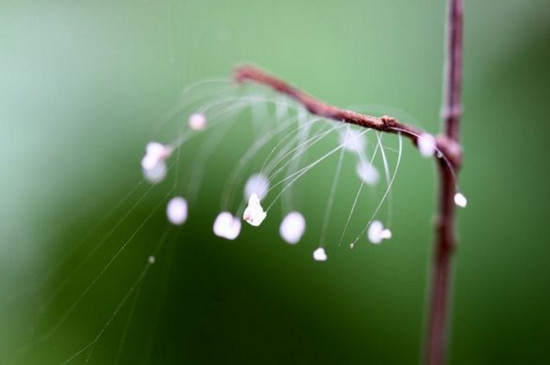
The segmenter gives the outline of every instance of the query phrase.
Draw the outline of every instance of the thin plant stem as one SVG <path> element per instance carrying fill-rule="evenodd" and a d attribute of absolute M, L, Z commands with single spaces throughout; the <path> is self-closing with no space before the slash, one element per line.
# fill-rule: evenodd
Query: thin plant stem
<path fill-rule="evenodd" d="M 450 167 L 440 160 L 438 166 L 439 182 L 439 199 L 438 214 L 435 224 L 435 248 L 431 278 L 431 291 L 428 310 L 429 316 L 425 344 L 425 363 L 429 365 L 441 365 L 445 363 L 448 344 L 450 315 L 450 293 L 452 285 L 452 259 L 456 244 L 455 231 L 455 208 L 454 199 L 456 187 L 454 180 L 457 176 L 460 163 L 455 164 L 453 173 Z M 461 111 L 462 56 L 463 52 L 463 0 L 449 0 L 446 30 L 446 56 L 443 103 L 442 108 L 442 134 L 456 146 L 459 146 L 459 131 Z M 458 159 L 461 163 L 460 148 L 458 148 Z"/>
<path fill-rule="evenodd" d="M 233 77 L 237 83 L 251 82 L 263 85 L 271 88 L 280 93 L 288 96 L 296 101 L 312 114 L 328 119 L 343 123 L 351 124 L 388 133 L 396 134 L 400 134 L 410 139 L 415 146 L 420 135 L 430 134 L 414 126 L 403 123 L 392 117 L 386 115 L 379 117 L 367 115 L 348 110 L 343 109 L 330 105 L 318 100 L 270 74 L 253 66 L 242 66 L 235 69 Z M 444 135 L 435 137 L 435 146 L 437 150 L 442 156 L 436 155 L 438 159 L 442 160 L 453 168 L 460 164 L 460 149 L 453 140 Z"/>

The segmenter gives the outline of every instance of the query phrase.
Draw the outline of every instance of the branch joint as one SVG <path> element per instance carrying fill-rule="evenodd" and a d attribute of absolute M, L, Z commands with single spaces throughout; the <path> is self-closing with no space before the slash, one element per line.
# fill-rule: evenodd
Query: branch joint
<path fill-rule="evenodd" d="M 444 134 L 441 134 L 436 137 L 436 143 L 437 147 L 448 161 L 453 169 L 457 170 L 461 168 L 463 156 L 462 155 L 462 149 L 461 144 Z"/>

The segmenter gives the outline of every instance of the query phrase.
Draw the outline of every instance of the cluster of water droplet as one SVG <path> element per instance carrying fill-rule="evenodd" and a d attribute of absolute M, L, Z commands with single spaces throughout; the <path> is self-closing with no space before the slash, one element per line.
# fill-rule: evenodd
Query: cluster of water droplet
<path fill-rule="evenodd" d="M 240 234 L 242 220 L 255 227 L 260 226 L 267 217 L 270 206 L 266 209 L 262 206 L 262 201 L 270 190 L 270 176 L 262 171 L 250 175 L 246 182 L 243 191 L 243 200 L 247 203 L 241 218 L 226 210 L 221 211 L 214 220 L 213 231 L 216 236 L 231 240 L 236 239 Z M 362 185 L 374 186 L 378 184 L 382 175 L 373 163 L 377 148 L 383 149 L 379 135 L 377 147 L 371 157 L 366 154 L 366 133 L 370 130 L 360 130 L 343 125 L 338 125 L 339 146 L 314 162 L 299 170 L 297 169 L 275 185 L 285 184 L 283 190 L 274 200 L 278 198 L 290 185 L 319 162 L 336 151 L 350 154 L 356 158 L 355 172 Z M 152 183 L 159 183 L 166 177 L 168 168 L 166 161 L 181 144 L 166 145 L 158 142 L 149 142 L 146 147 L 146 152 L 141 162 L 144 178 Z M 283 240 L 292 245 L 297 244 L 306 232 L 306 219 L 300 211 L 290 210 L 284 216 L 279 227 L 279 234 Z M 168 203 L 166 210 L 168 221 L 175 225 L 182 225 L 187 221 L 189 210 L 187 200 L 181 196 L 175 196 Z M 362 232 L 371 243 L 378 244 L 393 237 L 391 230 L 373 216 L 368 222 Z M 425 157 L 431 157 L 438 152 L 435 139 L 432 135 L 425 133 L 417 137 L 417 145 L 421 155 Z M 209 127 L 205 113 L 195 112 L 188 117 L 187 124 L 192 131 L 199 132 Z M 306 132 L 300 139 L 301 145 L 288 151 L 281 159 L 292 153 L 297 154 L 302 153 L 304 148 L 317 142 L 323 136 L 307 138 L 307 128 L 302 128 L 307 125 L 303 122 L 299 129 Z M 396 173 L 401 153 L 401 139 L 399 139 L 399 155 L 396 168 L 392 177 L 389 171 L 385 155 L 382 151 L 385 168 L 384 173 L 388 186 L 382 201 L 386 198 Z M 313 257 L 316 261 L 327 261 L 327 255 L 325 249 L 322 245 L 314 250 Z M 467 203 L 466 198 L 459 191 L 454 198 L 456 206 L 465 207 Z M 329 202 L 329 210 L 333 200 L 334 185 Z M 360 192 L 360 188 L 350 214 L 350 219 Z M 278 171 L 289 165 L 292 166 L 292 162 L 287 162 Z M 352 249 L 360 236 L 350 245 Z M 335 130 L 333 126 L 326 134 Z M 381 202 L 375 212 L 380 208 Z"/>

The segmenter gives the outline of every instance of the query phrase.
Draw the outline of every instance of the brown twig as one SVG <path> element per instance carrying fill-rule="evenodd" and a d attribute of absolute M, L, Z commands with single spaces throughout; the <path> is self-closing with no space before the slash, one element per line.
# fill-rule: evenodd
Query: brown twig
<path fill-rule="evenodd" d="M 254 82 L 271 88 L 294 99 L 308 110 L 312 114 L 336 121 L 347 123 L 388 133 L 400 133 L 408 138 L 416 145 L 419 136 L 426 133 L 417 127 L 405 124 L 392 117 L 386 116 L 376 117 L 358 113 L 353 111 L 341 109 L 318 100 L 281 80 L 253 66 L 241 66 L 234 70 L 234 79 L 237 83 Z M 444 136 L 440 136 L 436 138 L 436 148 L 445 156 L 441 160 L 446 164 L 450 164 L 453 169 L 460 165 L 460 150 L 454 142 Z"/>
<path fill-rule="evenodd" d="M 436 155 L 440 181 L 438 216 L 436 222 L 436 237 L 430 300 L 428 308 L 429 317 L 425 345 L 425 363 L 429 365 L 441 365 L 445 362 L 449 309 L 448 301 L 451 281 L 451 264 L 452 254 L 456 243 L 454 235 L 454 212 L 455 180 L 462 161 L 461 148 L 459 142 L 459 122 L 461 114 L 462 49 L 462 27 L 463 9 L 462 0 L 449 0 L 449 11 L 447 27 L 447 40 L 444 97 L 442 112 L 443 131 L 436 139 L 436 146 L 441 155 Z M 377 117 L 362 114 L 332 106 L 318 100 L 275 77 L 257 68 L 250 66 L 241 66 L 234 71 L 234 78 L 237 83 L 254 82 L 267 86 L 295 100 L 307 109 L 310 113 L 329 119 L 389 133 L 400 133 L 417 145 L 418 137 L 426 132 L 387 116 Z"/>
<path fill-rule="evenodd" d="M 451 284 L 452 264 L 452 255 L 456 245 L 454 233 L 455 219 L 454 220 L 455 210 L 454 200 L 455 192 L 455 178 L 459 171 L 452 172 L 447 165 L 439 163 L 440 190 L 439 197 L 439 211 L 436 223 L 436 234 L 435 251 L 433 260 L 431 292 L 429 307 L 429 316 L 428 329 L 425 345 L 425 358 L 427 365 L 444 365 L 447 344 L 449 316 L 449 300 Z M 448 5 L 446 57 L 443 107 L 442 108 L 442 128 L 446 137 L 454 146 L 459 146 L 459 123 L 461 115 L 462 50 L 463 36 L 463 0 L 449 0 Z"/>

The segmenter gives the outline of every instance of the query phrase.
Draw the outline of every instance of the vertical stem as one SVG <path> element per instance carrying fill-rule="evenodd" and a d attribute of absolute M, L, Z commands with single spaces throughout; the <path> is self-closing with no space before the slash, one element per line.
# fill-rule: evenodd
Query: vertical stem
<path fill-rule="evenodd" d="M 449 316 L 449 300 L 452 277 L 452 255 L 456 244 L 454 234 L 454 209 L 455 182 L 449 166 L 440 159 L 438 165 L 440 184 L 438 214 L 436 222 L 436 239 L 433 260 L 431 291 L 429 307 L 429 321 L 427 331 L 425 361 L 427 365 L 441 365 L 445 363 L 445 359 L 447 344 Z M 461 113 L 462 52 L 463 22 L 463 0 L 448 0 L 448 7 L 444 93 L 442 110 L 443 134 L 449 141 L 459 144 L 459 124 Z M 458 169 L 458 164 L 452 167 Z"/>
<path fill-rule="evenodd" d="M 448 8 L 445 72 L 444 97 L 442 108 L 443 125 L 446 135 L 457 143 L 459 139 L 459 123 L 461 115 L 461 89 L 462 79 L 463 27 L 463 0 L 448 0 Z"/>
<path fill-rule="evenodd" d="M 451 276 L 452 270 L 452 256 L 455 244 L 455 240 L 453 232 L 454 224 L 454 204 L 453 199 L 455 187 L 450 171 L 447 167 L 440 163 L 439 168 L 440 185 L 439 206 L 439 215 L 436 221 L 436 236 L 435 249 L 431 280 L 431 292 L 429 312 L 429 324 L 426 343 L 426 363 L 429 365 L 441 365 L 445 363 L 445 358 L 447 341 L 449 316 L 449 297 L 452 280 Z"/>

